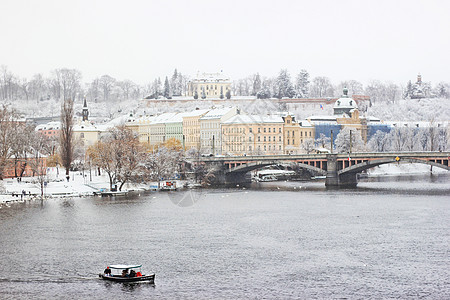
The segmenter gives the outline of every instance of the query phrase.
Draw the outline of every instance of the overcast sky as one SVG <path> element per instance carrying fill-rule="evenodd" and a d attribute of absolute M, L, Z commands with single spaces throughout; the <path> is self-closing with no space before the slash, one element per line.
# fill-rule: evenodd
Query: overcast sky
<path fill-rule="evenodd" d="M 403 84 L 408 80 L 415 80 L 417 73 L 421 73 L 424 81 L 430 81 L 434 84 L 440 81 L 450 82 L 450 0 L 371 1 L 337 1 L 233 0 L 128 1 L 100 0 L 77 1 L 53 0 L 0 0 L 0 65 L 6 65 L 13 73 L 28 78 L 37 73 L 48 75 L 52 69 L 65 67 L 79 69 L 83 74 L 83 81 L 89 81 L 106 73 L 118 79 L 130 79 L 143 85 L 159 76 L 171 75 L 176 67 L 183 74 L 194 76 L 198 72 L 216 72 L 222 70 L 235 80 L 258 72 L 264 76 L 276 76 L 281 68 L 287 68 L 293 77 L 302 69 L 307 69 L 312 77 L 327 76 L 336 84 L 343 80 L 354 79 L 366 83 L 373 78 Z"/>

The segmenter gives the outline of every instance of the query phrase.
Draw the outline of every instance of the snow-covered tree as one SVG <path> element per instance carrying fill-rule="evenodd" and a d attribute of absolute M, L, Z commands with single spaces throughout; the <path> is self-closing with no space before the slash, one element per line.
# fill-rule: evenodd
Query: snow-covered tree
<path fill-rule="evenodd" d="M 280 99 L 284 97 L 291 98 L 295 97 L 295 90 L 292 84 L 290 76 L 287 70 L 288 69 L 282 69 L 279 74 L 277 78 L 275 83 L 276 89 L 276 97 Z"/>
<path fill-rule="evenodd" d="M 445 82 L 441 82 L 436 86 L 435 91 L 435 93 L 437 97 L 445 98 L 449 98 L 450 94 L 450 88 L 449 84 L 443 83 Z"/>
<path fill-rule="evenodd" d="M 301 148 L 302 149 L 308 154 L 314 151 L 315 145 L 314 139 L 310 138 L 308 138 L 303 141 L 300 146 Z"/>
<path fill-rule="evenodd" d="M 296 97 L 301 98 L 307 98 L 309 95 L 309 85 L 310 83 L 309 78 L 309 74 L 306 69 L 302 69 L 297 76 L 296 81 L 295 89 L 296 91 Z"/>
<path fill-rule="evenodd" d="M 254 96 L 256 96 L 261 89 L 262 88 L 262 84 L 261 79 L 259 73 L 255 74 L 254 76 L 252 88 L 252 91 L 251 95 Z"/>
<path fill-rule="evenodd" d="M 365 151 L 365 145 L 363 140 L 359 131 L 353 128 L 348 127 L 344 127 L 339 133 L 336 138 L 335 142 L 335 146 L 338 153 L 360 152 Z"/>
<path fill-rule="evenodd" d="M 326 135 L 322 133 L 321 132 L 319 136 L 315 141 L 316 147 L 325 148 L 326 148 L 330 145 L 331 139 L 331 138 L 326 136 Z"/>
<path fill-rule="evenodd" d="M 168 77 L 166 76 L 164 83 L 164 85 L 163 96 L 167 99 L 171 98 L 170 97 L 170 87 Z"/>
<path fill-rule="evenodd" d="M 387 151 L 389 146 L 389 142 L 387 137 L 387 133 L 379 130 L 374 134 L 373 134 L 367 145 L 368 150 L 374 152 L 385 152 Z"/>
<path fill-rule="evenodd" d="M 158 181 L 158 187 L 160 187 L 160 181 L 164 179 L 170 178 L 176 174 L 179 170 L 183 155 L 181 151 L 171 150 L 163 146 L 157 148 L 157 151 L 151 153 L 147 153 L 143 163 L 146 171 L 146 176 L 151 180 Z"/>

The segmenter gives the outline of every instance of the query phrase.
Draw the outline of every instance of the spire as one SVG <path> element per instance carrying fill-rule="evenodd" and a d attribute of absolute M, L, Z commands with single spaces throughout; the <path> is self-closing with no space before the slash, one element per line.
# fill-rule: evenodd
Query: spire
<path fill-rule="evenodd" d="M 89 111 L 88 111 L 86 98 L 84 98 L 84 103 L 82 111 L 82 121 L 88 121 Z"/>

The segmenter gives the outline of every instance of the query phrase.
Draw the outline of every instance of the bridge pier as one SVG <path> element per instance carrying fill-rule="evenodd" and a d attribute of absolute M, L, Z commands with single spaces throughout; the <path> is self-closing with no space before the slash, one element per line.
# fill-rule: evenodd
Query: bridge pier
<path fill-rule="evenodd" d="M 357 178 L 356 173 L 346 173 L 339 175 L 338 172 L 337 154 L 327 154 L 327 173 L 325 183 L 326 187 L 340 187 L 355 188 L 357 184 Z"/>

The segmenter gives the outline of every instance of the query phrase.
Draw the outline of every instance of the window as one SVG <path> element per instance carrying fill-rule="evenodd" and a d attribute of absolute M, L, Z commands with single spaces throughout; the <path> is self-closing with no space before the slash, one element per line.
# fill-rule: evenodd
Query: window
<path fill-rule="evenodd" d="M 292 139 L 292 143 L 294 146 L 295 143 L 295 139 Z"/>
<path fill-rule="evenodd" d="M 280 143 L 282 139 L 280 135 L 279 138 Z"/>
<path fill-rule="evenodd" d="M 264 128 L 264 133 L 266 133 L 266 128 Z"/>
<path fill-rule="evenodd" d="M 290 133 L 291 132 L 287 131 L 287 137 L 290 137 Z"/>
<path fill-rule="evenodd" d="M 303 132 L 301 130 L 300 134 L 301 138 L 303 136 Z"/>
<path fill-rule="evenodd" d="M 276 132 L 276 128 L 273 128 L 273 132 L 275 133 Z"/>
<path fill-rule="evenodd" d="M 282 131 L 280 126 L 279 131 L 280 134 Z"/>
<path fill-rule="evenodd" d="M 258 136 L 258 142 L 260 142 L 260 136 Z"/>
<path fill-rule="evenodd" d="M 258 133 L 261 133 L 261 128 L 258 128 Z"/>
<path fill-rule="evenodd" d="M 264 136 L 264 142 L 266 142 L 266 136 Z"/>
<path fill-rule="evenodd" d="M 312 132 L 309 132 L 309 136 L 311 137 Z"/>
<path fill-rule="evenodd" d="M 252 128 L 250 126 L 249 131 L 251 134 L 252 132 Z"/>
<path fill-rule="evenodd" d="M 249 137 L 249 142 L 252 142 L 252 137 Z"/>
<path fill-rule="evenodd" d="M 290 140 L 288 138 L 287 142 L 288 146 L 290 144 Z"/>
<path fill-rule="evenodd" d="M 271 128 L 268 128 L 268 132 L 270 133 L 271 132 Z"/>
<path fill-rule="evenodd" d="M 269 135 L 268 139 L 269 143 L 271 141 L 271 137 Z"/>
<path fill-rule="evenodd" d="M 80 136 L 82 138 L 84 138 L 84 133 L 81 133 Z"/>
<path fill-rule="evenodd" d="M 292 131 L 292 137 L 296 136 L 295 135 L 295 131 Z"/>

